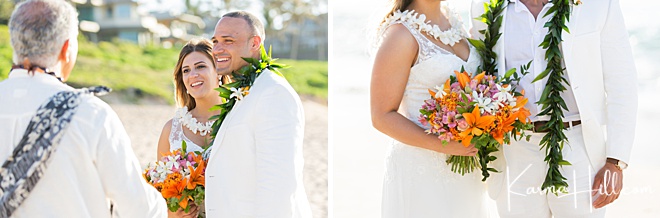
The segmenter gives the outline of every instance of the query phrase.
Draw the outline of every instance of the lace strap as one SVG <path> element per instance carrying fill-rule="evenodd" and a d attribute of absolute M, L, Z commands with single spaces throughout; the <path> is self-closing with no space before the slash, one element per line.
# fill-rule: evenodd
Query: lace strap
<path fill-rule="evenodd" d="M 63 91 L 56 94 L 38 108 L 36 115 L 32 117 L 24 134 L 20 142 L 13 151 L 11 156 L 5 161 L 0 169 L 0 205 L 2 209 L 0 211 L 0 218 L 10 217 L 13 213 L 24 201 L 29 195 L 45 172 L 47 166 L 52 154 L 56 149 L 67 127 L 81 102 L 80 95 L 91 94 L 102 95 L 110 91 L 110 88 L 99 86 L 70 91 Z"/>
<path fill-rule="evenodd" d="M 180 114 L 187 112 L 187 108 L 183 107 L 185 108 L 180 108 L 176 111 L 175 115 L 172 119 L 172 124 L 170 133 L 169 138 L 170 146 L 170 150 L 177 145 L 180 146 L 182 141 L 184 141 L 183 135 L 182 122 L 181 124 L 182 115 Z"/>
<path fill-rule="evenodd" d="M 401 24 L 406 27 L 416 40 L 419 46 L 417 58 L 415 65 L 439 53 L 444 54 L 454 54 L 443 49 L 434 43 L 431 39 L 427 38 L 424 32 L 445 44 L 452 45 L 464 38 L 468 37 L 467 32 L 464 28 L 459 14 L 446 5 L 440 6 L 446 11 L 451 27 L 449 30 L 443 31 L 439 29 L 437 25 L 432 25 L 427 21 L 425 15 L 416 13 L 415 11 L 398 11 L 387 17 L 385 21 L 380 26 L 378 35 L 381 37 L 386 29 L 395 24 Z"/>

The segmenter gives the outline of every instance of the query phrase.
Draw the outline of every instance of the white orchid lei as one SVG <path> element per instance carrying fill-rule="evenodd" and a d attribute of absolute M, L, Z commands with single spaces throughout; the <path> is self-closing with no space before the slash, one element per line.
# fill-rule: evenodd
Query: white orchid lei
<path fill-rule="evenodd" d="M 461 39 L 469 37 L 468 33 L 463 27 L 463 23 L 459 15 L 448 7 L 445 7 L 451 27 L 450 29 L 444 31 L 440 29 L 438 25 L 432 24 L 428 21 L 426 21 L 426 15 L 417 13 L 414 10 L 398 11 L 387 17 L 381 25 L 379 29 L 381 35 L 387 26 L 400 22 L 415 28 L 420 32 L 425 33 L 444 44 L 451 46 L 460 41 Z"/>
<path fill-rule="evenodd" d="M 177 110 L 174 116 L 178 118 L 183 122 L 181 123 L 195 134 L 199 132 L 201 136 L 206 136 L 206 134 L 210 133 L 212 129 L 211 126 L 212 128 L 213 121 L 211 120 L 204 123 L 199 122 L 195 117 L 193 117 L 189 110 L 187 106 L 184 106 L 184 107 Z"/>

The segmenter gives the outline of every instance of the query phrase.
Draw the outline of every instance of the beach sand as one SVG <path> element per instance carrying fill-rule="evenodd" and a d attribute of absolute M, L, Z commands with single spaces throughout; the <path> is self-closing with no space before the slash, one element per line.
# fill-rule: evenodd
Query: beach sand
<path fill-rule="evenodd" d="M 327 205 L 328 193 L 328 172 L 328 151 L 327 147 L 328 143 L 328 110 L 327 106 L 311 101 L 302 101 L 306 116 L 306 121 L 303 153 L 305 161 L 304 173 L 304 184 L 313 214 L 315 218 L 323 218 L 327 217 L 328 211 Z M 111 104 L 111 107 L 116 111 L 131 139 L 133 149 L 143 168 L 150 162 L 155 161 L 157 144 L 163 125 L 174 115 L 175 107 L 168 105 L 143 105 Z"/>

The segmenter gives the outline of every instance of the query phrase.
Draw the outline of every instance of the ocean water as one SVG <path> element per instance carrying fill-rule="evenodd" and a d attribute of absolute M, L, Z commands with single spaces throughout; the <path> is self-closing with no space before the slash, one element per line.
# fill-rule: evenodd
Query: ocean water
<path fill-rule="evenodd" d="M 330 102 L 332 165 L 333 186 L 331 196 L 334 217 L 380 217 L 380 195 L 384 164 L 384 155 L 390 139 L 372 128 L 369 111 L 369 89 L 372 61 L 369 55 L 371 42 L 369 36 L 386 10 L 388 0 L 365 0 L 361 1 L 331 0 L 332 23 L 330 78 Z M 656 136 L 660 129 L 660 74 L 660 20 L 655 12 L 660 8 L 660 1 L 642 0 L 620 0 L 621 7 L 629 34 L 637 69 L 637 86 L 639 93 L 639 106 L 636 133 L 630 169 L 625 172 L 624 180 L 625 186 L 638 192 L 622 197 L 608 209 L 607 217 L 620 217 L 626 215 L 637 217 L 660 217 L 660 209 L 655 206 L 659 201 L 651 196 L 660 193 L 660 187 L 657 182 L 660 166 L 660 140 Z M 450 4 L 459 11 L 464 21 L 468 25 L 468 12 L 471 0 L 449 0 Z M 588 4 L 599 0 L 582 0 Z"/>

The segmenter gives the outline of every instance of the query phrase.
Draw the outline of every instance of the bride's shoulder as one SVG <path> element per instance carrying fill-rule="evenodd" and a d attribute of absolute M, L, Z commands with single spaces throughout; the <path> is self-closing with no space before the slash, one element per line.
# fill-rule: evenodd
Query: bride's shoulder
<path fill-rule="evenodd" d="M 390 24 L 386 29 L 383 30 L 381 37 L 381 47 L 390 45 L 394 45 L 398 47 L 403 46 L 418 46 L 415 38 L 409 30 L 404 24 L 400 23 Z"/>

